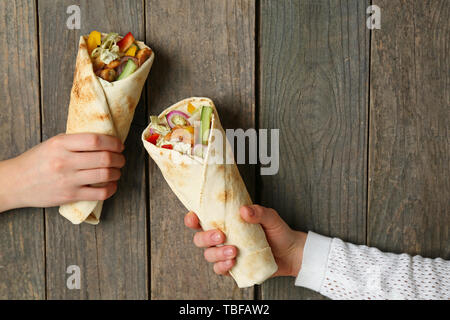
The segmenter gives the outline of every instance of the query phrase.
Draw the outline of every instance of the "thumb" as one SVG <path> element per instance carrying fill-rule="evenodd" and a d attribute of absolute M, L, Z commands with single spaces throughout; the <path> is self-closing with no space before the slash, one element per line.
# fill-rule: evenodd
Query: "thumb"
<path fill-rule="evenodd" d="M 260 223 L 264 229 L 267 231 L 280 230 L 285 228 L 289 228 L 286 224 L 274 209 L 268 208 L 258 205 L 251 205 L 247 206 L 240 207 L 240 213 L 243 220 L 249 223 L 254 224 Z"/>

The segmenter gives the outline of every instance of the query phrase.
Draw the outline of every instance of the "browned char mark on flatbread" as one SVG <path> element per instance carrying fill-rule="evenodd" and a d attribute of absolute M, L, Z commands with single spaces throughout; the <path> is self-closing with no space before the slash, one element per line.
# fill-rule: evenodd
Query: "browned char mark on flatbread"
<path fill-rule="evenodd" d="M 176 182 L 178 186 L 183 187 L 185 184 L 185 175 L 183 174 L 183 170 L 172 163 L 171 161 L 164 161 L 163 166 L 167 175 L 173 178 Z M 171 154 L 167 157 L 171 160 Z"/>
<path fill-rule="evenodd" d="M 111 119 L 111 118 L 109 114 L 104 114 L 96 113 L 98 114 L 93 114 L 92 116 L 92 120 L 102 121 L 109 120 Z"/>
<path fill-rule="evenodd" d="M 212 228 L 214 229 L 218 229 L 225 233 L 226 231 L 224 222 L 213 221 L 210 223 Z"/>
<path fill-rule="evenodd" d="M 182 169 L 188 169 L 188 167 L 186 163 L 182 162 L 181 161 L 180 166 Z"/>
<path fill-rule="evenodd" d="M 73 97 L 72 98 L 76 99 L 75 101 L 79 103 L 87 103 L 91 102 L 95 100 L 95 96 L 91 89 L 85 84 L 93 80 L 89 76 L 83 79 L 79 79 L 79 74 L 77 74 L 73 85 L 72 92 Z"/>
<path fill-rule="evenodd" d="M 233 192 L 230 188 L 229 190 L 225 190 L 221 192 L 219 192 L 217 196 L 217 200 L 220 202 L 226 203 L 230 201 L 233 197 Z"/>
<path fill-rule="evenodd" d="M 126 97 L 127 101 L 127 105 L 130 112 L 136 107 L 136 103 L 131 96 L 128 96 Z"/>

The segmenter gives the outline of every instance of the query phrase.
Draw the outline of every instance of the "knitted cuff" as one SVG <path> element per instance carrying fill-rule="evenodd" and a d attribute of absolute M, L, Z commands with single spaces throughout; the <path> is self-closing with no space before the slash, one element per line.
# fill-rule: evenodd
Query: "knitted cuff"
<path fill-rule="evenodd" d="M 303 253 L 302 265 L 298 275 L 295 281 L 295 285 L 305 287 L 315 291 L 319 292 L 322 285 L 326 270 L 329 252 L 331 246 L 332 238 L 323 236 L 310 231 L 307 237 Z"/>

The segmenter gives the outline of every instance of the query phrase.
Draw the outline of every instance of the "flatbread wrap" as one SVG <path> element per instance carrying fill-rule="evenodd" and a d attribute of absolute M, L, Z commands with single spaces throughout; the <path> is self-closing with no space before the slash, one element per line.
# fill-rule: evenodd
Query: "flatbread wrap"
<path fill-rule="evenodd" d="M 240 288 L 248 287 L 263 282 L 276 272 L 277 266 L 261 225 L 246 223 L 240 216 L 239 210 L 242 205 L 250 205 L 252 202 L 234 160 L 233 152 L 223 129 L 216 109 L 213 102 L 207 98 L 188 98 L 177 103 L 163 111 L 159 116 L 152 116 L 150 125 L 143 131 L 142 138 L 144 146 L 151 157 L 157 164 L 170 187 L 187 209 L 196 213 L 204 230 L 219 229 L 226 235 L 226 243 L 238 247 L 238 253 L 235 266 L 231 269 L 230 273 Z"/>
<path fill-rule="evenodd" d="M 69 107 L 66 134 L 89 132 L 117 136 L 123 143 L 128 134 L 136 107 L 139 101 L 142 89 L 154 60 L 154 54 L 150 48 L 140 41 L 136 41 L 131 33 L 122 38 L 117 33 L 104 34 L 94 30 L 89 36 L 81 36 L 80 39 L 75 71 Z M 86 222 L 90 224 L 99 224 L 103 201 L 78 201 L 78 202 L 62 205 L 59 209 L 60 214 L 75 224 Z"/>

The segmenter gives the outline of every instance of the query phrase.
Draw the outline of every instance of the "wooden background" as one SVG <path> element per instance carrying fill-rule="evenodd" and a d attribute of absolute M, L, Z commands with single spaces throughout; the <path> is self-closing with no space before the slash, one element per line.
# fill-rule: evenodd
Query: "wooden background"
<path fill-rule="evenodd" d="M 216 276 L 202 254 L 192 243 L 193 232 L 183 226 L 184 208 L 172 193 L 154 163 L 148 159 L 139 139 L 149 116 L 188 96 L 209 96 L 217 103 L 225 128 L 280 128 L 280 169 L 277 175 L 260 177 L 258 167 L 244 166 L 240 168 L 254 201 L 275 208 L 293 228 L 313 231 L 390 251 L 450 259 L 450 158 L 450 73 L 449 30 L 450 2 L 446 0 L 373 0 L 381 9 L 381 29 L 371 31 L 366 26 L 368 0 L 96 0 L 0 0 L 0 80 L 0 160 L 14 157 L 36 144 L 64 131 L 79 37 L 95 29 L 102 31 L 131 32 L 154 49 L 156 58 L 126 143 L 127 165 L 124 169 L 117 194 L 105 203 L 101 223 L 95 227 L 88 225 L 74 226 L 59 215 L 56 208 L 15 210 L 0 214 L 0 299 L 321 299 L 320 295 L 295 286 L 293 277 L 272 279 L 254 288 L 239 290 L 230 278 Z M 66 27 L 67 7 L 77 3 L 81 9 L 81 30 L 70 30 Z M 82 273 L 80 290 L 68 290 L 66 285 L 68 265 L 79 265 Z"/>

